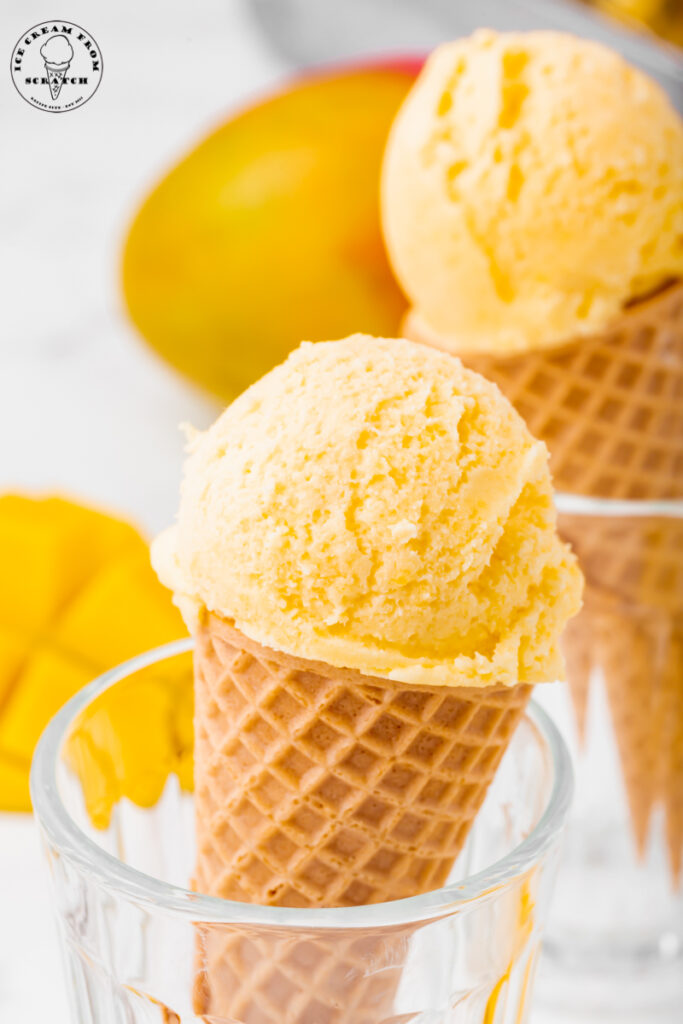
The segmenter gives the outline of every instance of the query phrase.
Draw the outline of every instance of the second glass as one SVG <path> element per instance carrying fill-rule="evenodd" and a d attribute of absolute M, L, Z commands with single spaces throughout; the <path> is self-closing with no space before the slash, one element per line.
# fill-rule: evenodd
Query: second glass
<path fill-rule="evenodd" d="M 681 1008 L 683 993 L 683 501 L 621 501 L 557 495 L 560 531 L 576 550 L 586 578 L 585 606 L 565 634 L 569 687 L 545 688 L 540 698 L 560 724 L 574 756 L 577 786 L 547 938 L 544 991 L 553 1002 L 600 1010 Z"/>

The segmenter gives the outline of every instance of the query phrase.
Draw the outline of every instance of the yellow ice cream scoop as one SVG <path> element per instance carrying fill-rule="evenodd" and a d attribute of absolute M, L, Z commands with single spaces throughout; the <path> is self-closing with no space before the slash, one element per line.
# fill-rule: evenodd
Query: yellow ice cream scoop
<path fill-rule="evenodd" d="M 206 433 L 192 435 L 182 490 L 178 523 L 153 542 L 153 564 L 191 621 L 208 610 L 232 620 L 247 637 L 290 654 L 414 684 L 480 686 L 548 681 L 563 674 L 557 639 L 567 619 L 579 609 L 581 577 L 572 554 L 557 536 L 547 452 L 496 387 L 464 367 L 457 359 L 406 341 L 356 335 L 341 341 L 302 345 L 285 361 L 242 394 Z"/>
<path fill-rule="evenodd" d="M 553 32 L 497 34 L 484 29 L 468 38 L 441 46 L 431 55 L 393 124 L 385 154 L 382 179 L 382 225 L 391 261 L 422 329 L 411 333 L 437 336 L 454 351 L 511 353 L 602 330 L 628 302 L 683 274 L 683 124 L 660 86 L 600 44 Z"/>

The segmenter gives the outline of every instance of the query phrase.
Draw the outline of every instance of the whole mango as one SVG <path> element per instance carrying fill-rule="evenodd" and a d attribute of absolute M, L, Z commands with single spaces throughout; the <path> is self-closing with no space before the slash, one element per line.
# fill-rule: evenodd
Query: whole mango
<path fill-rule="evenodd" d="M 380 231 L 378 190 L 380 163 L 390 124 L 420 67 L 415 61 L 337 70 L 300 80 L 283 92 L 240 113 L 199 144 L 150 194 L 132 224 L 123 255 L 123 290 L 131 319 L 154 349 L 180 371 L 222 399 L 229 400 L 280 361 L 302 340 L 326 340 L 359 331 L 380 336 L 394 336 L 406 306 L 388 264 Z"/>

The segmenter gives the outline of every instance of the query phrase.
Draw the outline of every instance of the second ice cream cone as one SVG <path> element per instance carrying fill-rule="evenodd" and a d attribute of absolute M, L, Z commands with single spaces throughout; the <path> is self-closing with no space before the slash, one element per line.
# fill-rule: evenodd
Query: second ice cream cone
<path fill-rule="evenodd" d="M 382 188 L 383 228 L 392 264 L 413 306 L 403 329 L 408 337 L 459 356 L 469 366 L 496 383 L 523 416 L 533 434 L 548 443 L 555 488 L 573 495 L 639 501 L 683 497 L 683 124 L 661 87 L 605 47 L 569 35 L 543 32 L 499 34 L 486 32 L 442 46 L 430 57 L 392 126 L 384 162 Z M 584 731 L 590 677 L 603 676 L 613 714 L 637 843 L 643 850 L 651 809 L 661 801 L 667 809 L 672 867 L 680 863 L 683 839 L 669 795 L 661 759 L 677 762 L 677 729 L 662 733 L 661 703 L 683 727 L 683 692 L 669 682 L 672 652 L 679 647 L 682 604 L 680 529 L 675 519 L 660 523 L 636 509 L 622 519 L 604 509 L 603 515 L 562 517 L 559 525 L 580 554 L 588 580 L 586 609 L 570 628 L 568 659 L 580 733 Z M 617 655 L 631 655 L 627 668 Z"/>
<path fill-rule="evenodd" d="M 579 733 L 584 734 L 590 672 L 599 669 L 604 679 L 619 750 L 637 847 L 644 852 L 652 810 L 659 803 L 664 805 L 671 867 L 678 877 L 683 853 L 683 827 L 676 794 L 683 785 L 677 766 L 683 755 L 679 734 L 683 728 L 683 676 L 676 655 L 683 643 L 683 529 L 679 519 L 635 514 L 612 515 L 606 508 L 603 515 L 560 515 L 559 527 L 578 555 L 587 580 L 585 608 L 571 624 L 564 640 Z M 526 420 L 531 432 L 548 443 L 554 482 L 558 490 L 588 496 L 643 501 L 683 497 L 683 282 L 678 282 L 629 307 L 608 330 L 588 338 L 579 338 L 556 349 L 535 351 L 513 356 L 463 355 L 466 364 L 497 384 Z M 404 324 L 408 337 L 444 349 L 447 343 L 424 328 L 413 313 Z"/>
<path fill-rule="evenodd" d="M 468 364 L 495 382 L 523 415 L 532 431 L 548 443 L 555 485 L 564 492 L 619 499 L 654 500 L 683 497 L 683 283 L 678 282 L 629 307 L 606 332 L 564 345 L 558 350 L 538 351 L 515 357 L 465 357 Z M 578 554 L 587 579 L 586 604 L 567 637 L 569 673 L 580 728 L 586 700 L 586 667 L 597 667 L 605 680 L 638 850 L 644 851 L 652 809 L 661 801 L 667 818 L 670 862 L 676 876 L 680 871 L 683 837 L 673 794 L 683 781 L 663 765 L 682 756 L 673 735 L 662 732 L 665 719 L 683 722 L 683 676 L 676 676 L 671 660 L 683 641 L 683 530 L 678 520 L 636 515 L 613 516 L 606 510 L 603 516 L 560 515 L 560 528 Z"/>

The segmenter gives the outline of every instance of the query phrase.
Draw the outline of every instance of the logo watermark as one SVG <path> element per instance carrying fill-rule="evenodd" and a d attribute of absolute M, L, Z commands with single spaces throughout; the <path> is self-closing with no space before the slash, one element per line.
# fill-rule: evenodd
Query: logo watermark
<path fill-rule="evenodd" d="M 11 74 L 16 89 L 27 102 L 38 109 L 59 113 L 76 109 L 88 101 L 96 91 L 101 81 L 103 66 L 101 51 L 92 35 L 76 24 L 58 19 L 41 23 L 32 27 L 16 43 L 11 56 Z"/>

